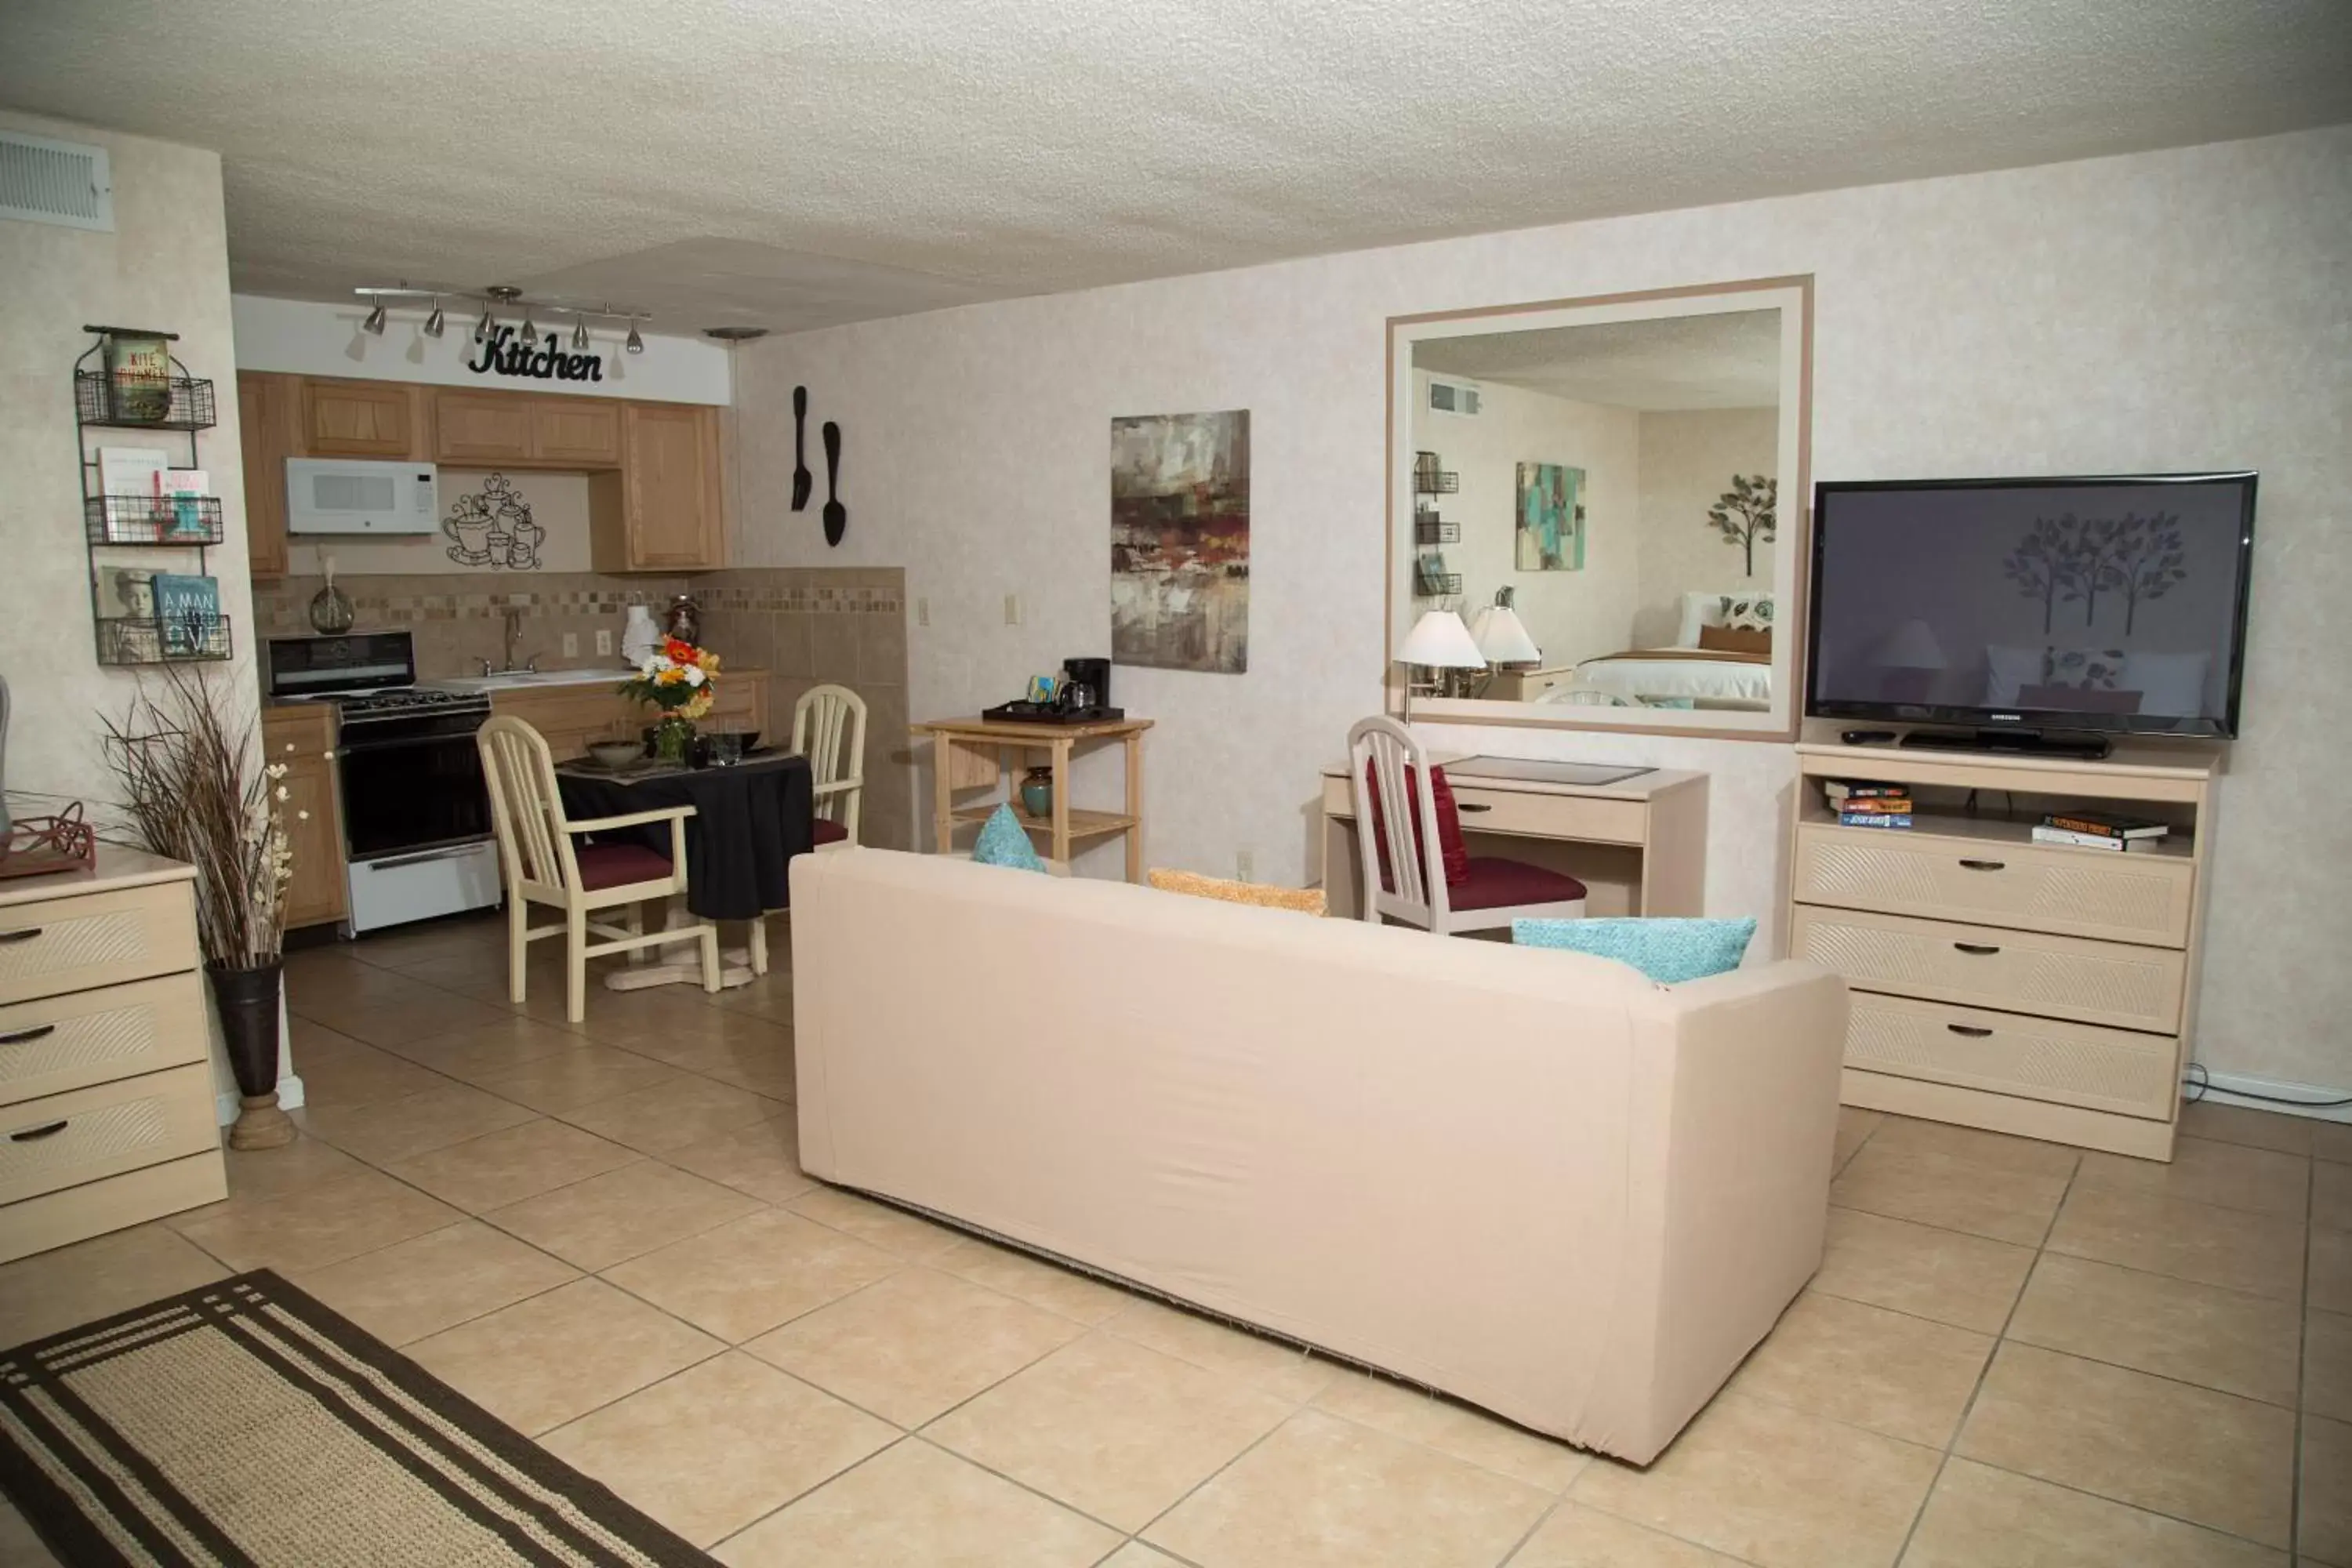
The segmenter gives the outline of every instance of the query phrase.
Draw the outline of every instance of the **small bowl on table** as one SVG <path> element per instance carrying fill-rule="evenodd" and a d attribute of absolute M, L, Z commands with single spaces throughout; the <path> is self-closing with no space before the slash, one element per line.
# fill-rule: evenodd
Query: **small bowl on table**
<path fill-rule="evenodd" d="M 641 742 L 622 741 L 602 741 L 589 743 L 586 747 L 587 755 L 598 765 L 612 770 L 618 770 L 642 759 L 645 753 Z"/>

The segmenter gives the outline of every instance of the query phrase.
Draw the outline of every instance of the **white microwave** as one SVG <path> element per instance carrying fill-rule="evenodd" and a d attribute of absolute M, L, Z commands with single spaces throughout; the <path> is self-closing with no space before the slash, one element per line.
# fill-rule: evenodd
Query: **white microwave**
<path fill-rule="evenodd" d="M 292 534 L 407 535 L 431 533 L 436 527 L 436 470 L 432 463 L 342 458 L 290 458 L 287 459 L 288 531 Z"/>

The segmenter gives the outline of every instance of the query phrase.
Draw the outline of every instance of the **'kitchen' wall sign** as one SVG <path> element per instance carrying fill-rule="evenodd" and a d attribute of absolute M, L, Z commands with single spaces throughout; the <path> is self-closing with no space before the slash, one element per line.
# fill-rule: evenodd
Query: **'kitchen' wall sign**
<path fill-rule="evenodd" d="M 478 344 L 478 357 L 465 367 L 478 374 L 495 374 L 507 376 L 602 382 L 602 356 L 564 353 L 561 348 L 558 333 L 550 332 L 544 338 L 544 347 L 537 347 L 532 340 L 519 338 L 513 326 L 499 326 L 494 336 Z"/>

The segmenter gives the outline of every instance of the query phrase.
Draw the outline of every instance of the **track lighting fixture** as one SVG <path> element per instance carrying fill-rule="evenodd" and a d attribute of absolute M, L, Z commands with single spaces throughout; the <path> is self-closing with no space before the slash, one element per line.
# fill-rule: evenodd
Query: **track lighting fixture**
<path fill-rule="evenodd" d="M 476 342 L 496 342 L 502 331 L 498 313 L 506 309 L 520 310 L 521 320 L 516 333 L 522 343 L 542 348 L 536 313 L 544 309 L 558 316 L 567 312 L 574 316 L 569 343 L 573 353 L 589 353 L 594 347 L 588 323 L 590 318 L 629 323 L 624 347 L 629 353 L 643 353 L 645 345 L 637 325 L 647 317 L 641 310 L 604 301 L 596 305 L 558 298 L 527 300 L 517 287 L 500 284 L 477 290 L 411 286 L 404 280 L 395 287 L 362 286 L 352 291 L 370 306 L 361 329 L 371 335 L 383 336 L 387 324 L 389 302 L 429 301 L 430 309 L 422 324 L 423 335 L 437 339 L 446 334 L 445 299 L 480 302 L 484 308 L 471 329 Z M 554 332 L 562 331 L 559 318 Z"/>

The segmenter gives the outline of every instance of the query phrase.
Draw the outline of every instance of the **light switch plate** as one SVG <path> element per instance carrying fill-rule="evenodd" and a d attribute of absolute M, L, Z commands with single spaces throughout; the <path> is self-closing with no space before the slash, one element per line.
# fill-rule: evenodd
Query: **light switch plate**
<path fill-rule="evenodd" d="M 578 656 L 578 635 L 573 632 L 565 632 L 562 638 L 562 649 L 564 657 L 573 658 Z"/>
<path fill-rule="evenodd" d="M 929 626 L 930 623 L 928 596 L 918 598 L 917 608 L 917 623 L 919 626 Z"/>
<path fill-rule="evenodd" d="M 1004 623 L 1009 626 L 1019 626 L 1021 622 L 1021 611 L 1020 599 L 1018 594 L 1008 594 L 1004 600 Z"/>
<path fill-rule="evenodd" d="M 614 652 L 613 632 L 608 628 L 599 628 L 595 634 L 595 650 L 598 656 L 611 656 Z"/>

